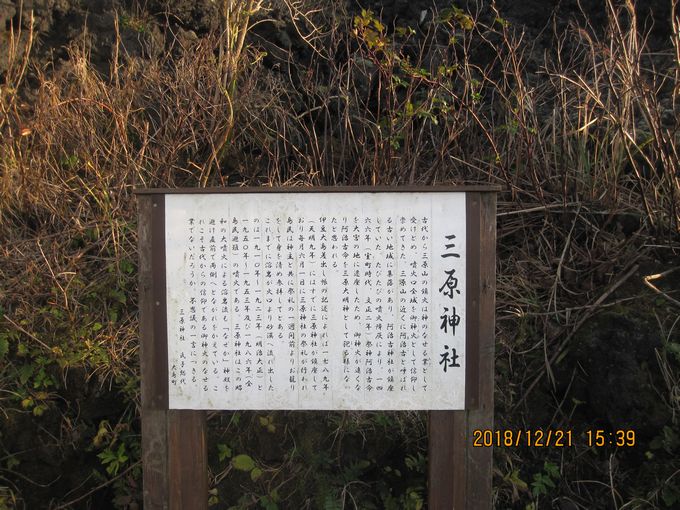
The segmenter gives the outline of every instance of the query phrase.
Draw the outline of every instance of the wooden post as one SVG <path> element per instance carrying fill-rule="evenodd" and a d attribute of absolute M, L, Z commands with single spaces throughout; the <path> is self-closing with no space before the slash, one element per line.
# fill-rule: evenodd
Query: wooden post
<path fill-rule="evenodd" d="M 174 510 L 187 509 L 206 510 L 208 497 L 208 478 L 205 411 L 168 410 L 168 383 L 165 263 L 165 224 L 164 195 L 154 195 L 138 195 L 139 302 L 142 440 L 143 474 L 143 494 L 145 510 Z"/>
<path fill-rule="evenodd" d="M 428 505 L 431 510 L 490 510 L 492 506 L 492 447 L 472 447 L 473 430 L 493 430 L 494 380 L 496 204 L 495 192 L 469 192 L 467 196 L 466 214 L 467 218 L 467 291 L 466 346 L 468 368 L 466 374 L 466 411 L 433 411 L 429 412 L 428 439 L 429 456 L 428 475 Z"/>

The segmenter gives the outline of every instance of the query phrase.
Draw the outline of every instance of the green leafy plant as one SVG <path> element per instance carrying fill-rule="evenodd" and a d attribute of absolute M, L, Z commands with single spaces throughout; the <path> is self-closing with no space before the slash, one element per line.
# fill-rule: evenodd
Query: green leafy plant
<path fill-rule="evenodd" d="M 250 477 L 253 482 L 257 481 L 262 475 L 263 473 L 262 469 L 258 467 L 253 459 L 248 455 L 244 454 L 240 454 L 235 456 L 231 459 L 231 463 L 235 470 L 246 472 L 250 474 Z"/>
<path fill-rule="evenodd" d="M 218 444 L 218 457 L 221 462 L 225 460 L 230 459 L 232 456 L 232 450 L 228 445 L 224 444 Z"/>
<path fill-rule="evenodd" d="M 107 472 L 111 475 L 116 475 L 119 471 L 129 460 L 124 443 L 120 443 L 117 449 L 106 448 L 104 451 L 100 452 L 97 456 L 101 461 L 102 465 L 105 466 Z"/>
<path fill-rule="evenodd" d="M 532 494 L 536 497 L 543 495 L 547 495 L 550 491 L 556 489 L 556 482 L 559 480 L 560 476 L 559 468 L 554 464 L 546 460 L 543 467 L 543 471 L 534 474 L 532 483 L 531 484 L 531 488 Z"/>

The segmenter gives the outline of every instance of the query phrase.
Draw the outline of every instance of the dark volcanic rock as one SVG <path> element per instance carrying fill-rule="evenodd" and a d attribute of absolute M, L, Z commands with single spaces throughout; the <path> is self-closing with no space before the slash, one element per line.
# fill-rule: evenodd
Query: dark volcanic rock
<path fill-rule="evenodd" d="M 583 423 L 595 428 L 599 426 L 612 430 L 621 429 L 634 429 L 640 437 L 653 438 L 662 428 L 670 420 L 669 409 L 658 397 L 658 388 L 663 387 L 663 380 L 655 381 L 653 374 L 658 374 L 656 351 L 662 344 L 657 326 L 637 315 L 607 312 L 591 319 L 575 337 L 572 350 L 561 364 L 560 370 L 575 371 L 574 381 L 569 397 L 582 402 Z M 565 375 L 559 379 L 568 384 L 570 377 Z"/>

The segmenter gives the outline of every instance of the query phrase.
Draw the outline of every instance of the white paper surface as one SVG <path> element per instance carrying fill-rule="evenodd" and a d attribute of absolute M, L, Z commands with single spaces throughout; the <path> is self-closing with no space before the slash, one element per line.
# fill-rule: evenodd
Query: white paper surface
<path fill-rule="evenodd" d="M 465 193 L 398 193 L 326 193 L 170 194 L 165 196 L 169 405 L 171 409 L 291 409 L 378 410 L 464 409 L 465 386 Z"/>

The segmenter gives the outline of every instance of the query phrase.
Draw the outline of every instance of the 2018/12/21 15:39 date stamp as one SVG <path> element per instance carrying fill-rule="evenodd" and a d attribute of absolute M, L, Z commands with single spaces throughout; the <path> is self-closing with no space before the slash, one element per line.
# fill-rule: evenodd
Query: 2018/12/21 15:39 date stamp
<path fill-rule="evenodd" d="M 533 447 L 569 447 L 581 444 L 590 447 L 633 447 L 636 443 L 636 435 L 634 430 L 624 429 L 609 431 L 602 429 L 585 430 L 582 434 L 576 434 L 571 430 L 553 429 L 519 430 L 500 430 L 478 429 L 473 431 L 472 447 L 518 447 L 522 446 Z"/>

